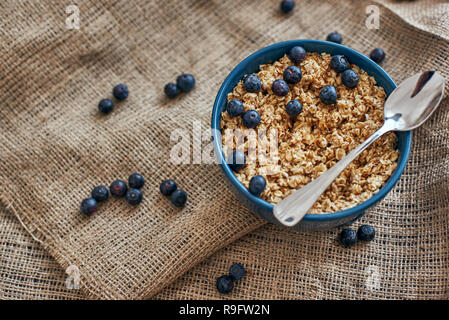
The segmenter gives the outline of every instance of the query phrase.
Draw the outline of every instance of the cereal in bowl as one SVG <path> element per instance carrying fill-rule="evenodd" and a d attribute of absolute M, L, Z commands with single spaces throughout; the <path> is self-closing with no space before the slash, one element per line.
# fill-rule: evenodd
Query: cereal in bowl
<path fill-rule="evenodd" d="M 247 156 L 245 165 L 234 174 L 247 189 L 252 178 L 258 174 L 266 178 L 266 185 L 260 197 L 274 205 L 295 190 L 299 189 L 310 182 L 331 167 L 381 127 L 384 121 L 383 107 L 386 99 L 386 94 L 383 88 L 377 85 L 375 79 L 355 65 L 348 63 L 345 76 L 331 68 L 331 54 L 307 53 L 306 58 L 297 65 L 286 55 L 274 63 L 261 65 L 259 72 L 240 81 L 228 96 L 228 102 L 237 99 L 243 103 L 243 114 L 252 109 L 260 116 L 256 127 L 245 125 L 241 115 L 232 115 L 227 112 L 222 113 L 221 125 L 224 155 L 228 155 L 235 149 L 244 151 Z M 335 180 L 312 207 L 308 213 L 330 213 L 344 210 L 364 202 L 375 194 L 384 184 L 396 168 L 398 159 L 397 140 L 395 133 L 390 132 L 379 139 L 357 157 Z M 247 86 L 257 81 L 256 76 L 260 81 L 261 85 L 259 90 L 246 91 L 244 81 L 248 80 Z M 268 156 L 263 151 L 272 151 Z M 301 72 L 296 69 L 289 66 L 297 66 Z"/>

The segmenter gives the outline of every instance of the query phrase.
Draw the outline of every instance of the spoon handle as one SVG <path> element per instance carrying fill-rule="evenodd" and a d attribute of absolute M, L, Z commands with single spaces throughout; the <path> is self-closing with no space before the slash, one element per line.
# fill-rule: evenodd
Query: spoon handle
<path fill-rule="evenodd" d="M 360 145 L 339 161 L 332 167 L 323 173 L 317 178 L 300 189 L 295 191 L 287 197 L 275 205 L 273 211 L 275 217 L 285 226 L 294 226 L 304 217 L 307 212 L 321 195 L 338 176 L 354 159 L 372 143 L 386 132 L 391 131 L 391 127 L 387 121 L 384 125 L 365 141 Z"/>

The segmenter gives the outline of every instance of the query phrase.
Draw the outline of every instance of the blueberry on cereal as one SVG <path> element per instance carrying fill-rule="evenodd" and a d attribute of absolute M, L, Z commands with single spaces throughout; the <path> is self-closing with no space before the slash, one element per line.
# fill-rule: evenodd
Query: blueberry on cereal
<path fill-rule="evenodd" d="M 283 78 L 287 83 L 291 84 L 295 84 L 301 81 L 302 77 L 302 74 L 301 69 L 295 66 L 290 66 L 286 68 L 283 73 Z"/>
<path fill-rule="evenodd" d="M 260 195 L 264 190 L 266 186 L 266 180 L 263 176 L 259 175 L 255 175 L 257 176 L 252 177 L 249 183 L 249 189 L 250 193 L 256 196 Z"/>
<path fill-rule="evenodd" d="M 338 73 L 340 73 L 344 71 L 349 68 L 349 63 L 345 56 L 341 55 L 333 55 L 330 62 L 330 67 Z"/>
<path fill-rule="evenodd" d="M 227 111 L 229 115 L 233 117 L 241 115 L 243 113 L 244 107 L 242 101 L 238 99 L 233 99 L 229 101 L 227 105 Z"/>
<path fill-rule="evenodd" d="M 238 172 L 239 171 L 245 166 L 246 162 L 246 157 L 244 153 L 239 150 L 235 150 L 229 154 L 228 157 L 227 162 L 229 166 L 234 172 Z"/>
<path fill-rule="evenodd" d="M 303 108 L 302 104 L 297 100 L 292 100 L 288 102 L 286 106 L 286 111 L 289 116 L 294 117 L 295 117 L 301 113 Z"/>
<path fill-rule="evenodd" d="M 321 90 L 319 95 L 321 102 L 327 105 L 335 104 L 337 100 L 337 95 L 336 88 L 332 85 L 325 85 Z"/>
<path fill-rule="evenodd" d="M 243 114 L 242 119 L 244 126 L 251 129 L 255 128 L 260 122 L 261 118 L 259 114 L 256 110 L 248 110 Z"/>
<path fill-rule="evenodd" d="M 286 81 L 281 79 L 278 79 L 274 81 L 272 85 L 272 90 L 275 95 L 280 96 L 285 96 L 287 95 L 289 91 L 289 87 Z"/>
<path fill-rule="evenodd" d="M 252 74 L 245 77 L 243 82 L 245 90 L 252 93 L 260 91 L 260 90 L 262 86 L 261 82 L 258 76 L 254 74 Z"/>
<path fill-rule="evenodd" d="M 357 86 L 359 80 L 359 76 L 357 72 L 351 69 L 347 69 L 349 70 L 345 70 L 341 75 L 341 78 L 342 82 L 345 86 L 349 88 L 353 88 Z"/>
<path fill-rule="evenodd" d="M 306 51 L 303 47 L 299 46 L 294 46 L 296 47 L 291 48 L 289 52 L 288 53 L 289 58 L 295 63 L 298 64 L 305 60 L 306 56 Z"/>

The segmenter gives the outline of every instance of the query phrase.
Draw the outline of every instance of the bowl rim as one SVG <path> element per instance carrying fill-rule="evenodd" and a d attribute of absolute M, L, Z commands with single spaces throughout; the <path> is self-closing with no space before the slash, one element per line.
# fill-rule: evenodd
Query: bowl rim
<path fill-rule="evenodd" d="M 290 40 L 272 44 L 256 51 L 247 57 L 234 67 L 223 82 L 218 92 L 213 106 L 211 123 L 212 135 L 216 156 L 222 169 L 229 180 L 237 189 L 241 193 L 252 202 L 266 210 L 272 212 L 274 205 L 258 197 L 251 194 L 248 190 L 237 178 L 227 163 L 222 150 L 221 134 L 216 133 L 221 132 L 220 125 L 221 116 L 222 112 L 220 108 L 223 99 L 227 99 L 227 93 L 224 92 L 230 81 L 248 62 L 273 50 L 294 45 L 300 45 L 305 43 L 312 44 L 333 46 L 344 50 L 348 50 L 359 59 L 363 60 L 374 67 L 382 78 L 391 84 L 394 90 L 397 86 L 391 77 L 376 63 L 366 56 L 351 48 L 335 43 L 327 41 L 307 39 L 299 39 L 295 40 Z M 395 170 L 381 189 L 367 200 L 353 207 L 340 211 L 332 213 L 314 214 L 306 214 L 301 221 L 320 222 L 338 220 L 364 211 L 382 199 L 393 187 L 397 182 L 402 174 L 409 157 L 411 146 L 411 131 L 403 131 L 400 133 L 405 134 L 405 145 L 400 156 L 400 160 Z"/>

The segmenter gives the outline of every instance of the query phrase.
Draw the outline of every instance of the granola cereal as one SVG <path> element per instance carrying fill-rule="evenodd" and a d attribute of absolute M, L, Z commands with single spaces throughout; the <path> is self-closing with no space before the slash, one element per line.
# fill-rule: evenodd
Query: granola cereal
<path fill-rule="evenodd" d="M 383 88 L 376 85 L 375 79 L 354 65 L 350 66 L 360 75 L 358 85 L 352 89 L 346 88 L 341 82 L 340 75 L 329 67 L 331 56 L 327 54 L 307 53 L 306 59 L 299 65 L 303 74 L 301 82 L 290 86 L 290 92 L 284 97 L 274 95 L 270 86 L 277 79 L 282 79 L 284 70 L 289 66 L 294 64 L 287 55 L 272 64 L 261 65 L 258 75 L 262 83 L 262 90 L 256 93 L 246 92 L 241 80 L 228 96 L 228 100 L 239 99 L 243 102 L 245 111 L 252 109 L 258 111 L 261 117 L 260 123 L 256 129 L 258 134 L 274 129 L 277 131 L 278 159 L 276 165 L 270 162 L 267 166 L 259 157 L 249 162 L 235 175 L 247 188 L 251 177 L 260 174 L 266 178 L 268 184 L 260 197 L 274 204 L 319 176 L 382 126 L 384 119 L 383 108 L 386 96 Z M 352 207 L 365 201 L 380 189 L 396 168 L 398 159 L 397 140 L 395 133 L 390 132 L 379 139 L 352 162 L 337 178 L 309 211 L 309 213 L 332 213 Z M 320 90 L 326 85 L 333 85 L 337 88 L 338 98 L 336 105 L 324 105 L 319 98 Z M 221 121 L 222 132 L 238 129 L 245 131 L 241 117 L 232 117 L 224 111 Z M 303 112 L 293 119 L 287 115 L 285 107 L 288 101 L 298 99 L 303 104 Z M 231 140 L 231 145 L 227 144 L 223 133 L 223 147 L 225 155 L 237 147 L 237 139 Z M 241 147 L 247 153 L 255 147 L 246 141 Z M 266 135 L 265 142 L 270 143 L 271 135 Z"/>

